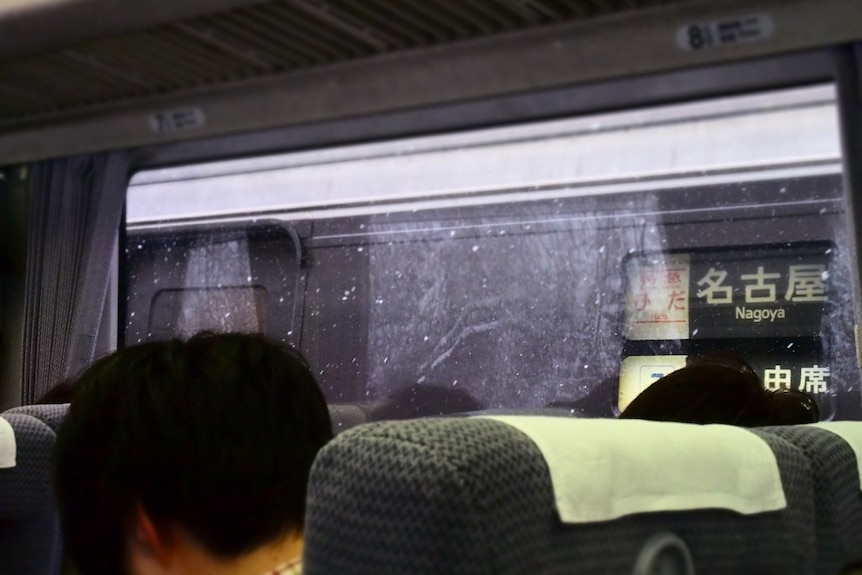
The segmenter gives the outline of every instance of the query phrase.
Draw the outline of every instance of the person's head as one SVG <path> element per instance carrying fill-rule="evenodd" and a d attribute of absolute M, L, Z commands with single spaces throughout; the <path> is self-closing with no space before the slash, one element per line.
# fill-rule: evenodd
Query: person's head
<path fill-rule="evenodd" d="M 409 419 L 432 416 L 439 416 L 471 412 L 483 409 L 482 405 L 465 390 L 427 384 L 413 384 L 399 389 L 389 396 L 383 403 L 372 410 L 370 417 L 372 421 Z"/>
<path fill-rule="evenodd" d="M 96 362 L 79 378 L 71 407 L 58 435 L 55 453 L 57 495 L 67 548 L 80 575 L 135 575 L 149 570 L 135 567 L 143 556 L 153 565 L 170 564 L 172 546 L 179 541 L 216 560 L 228 563 L 302 531 L 308 475 L 317 451 L 333 436 L 326 402 L 304 358 L 296 351 L 256 335 L 230 334 L 202 334 L 187 341 L 173 340 L 128 347 Z"/>
<path fill-rule="evenodd" d="M 35 404 L 62 404 L 71 402 L 74 392 L 74 387 L 72 381 L 62 381 L 51 388 L 47 391 L 41 397 L 36 400 Z"/>
<path fill-rule="evenodd" d="M 810 423 L 816 422 L 819 418 L 816 403 L 808 396 L 799 392 L 770 392 L 765 390 L 759 377 L 746 363 L 711 363 L 707 361 L 696 361 L 659 379 L 634 399 L 621 414 L 620 418 L 703 424 L 724 424 L 750 427 Z"/>

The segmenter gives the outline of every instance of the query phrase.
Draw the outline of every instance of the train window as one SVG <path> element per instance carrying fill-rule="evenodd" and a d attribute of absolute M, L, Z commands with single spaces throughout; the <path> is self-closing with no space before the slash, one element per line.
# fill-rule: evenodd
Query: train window
<path fill-rule="evenodd" d="M 587 415 L 612 415 L 657 376 L 700 354 L 735 353 L 750 362 L 770 386 L 802 388 L 816 395 L 825 416 L 858 417 L 862 410 L 853 342 L 853 319 L 835 93 L 828 85 L 582 117 L 140 172 L 128 190 L 126 342 L 183 334 L 200 328 L 262 331 L 300 346 L 312 361 L 330 402 L 362 403 L 382 418 L 478 409 L 563 405 Z"/>

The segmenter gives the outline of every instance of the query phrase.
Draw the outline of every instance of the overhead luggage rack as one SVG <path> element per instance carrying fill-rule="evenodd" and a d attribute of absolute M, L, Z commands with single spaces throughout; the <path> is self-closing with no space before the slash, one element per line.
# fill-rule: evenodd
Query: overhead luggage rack
<path fill-rule="evenodd" d="M 0 126 L 141 98 L 230 84 L 379 55 L 461 41 L 691 0 L 401 0 L 393 3 L 387 0 L 271 0 L 262 2 L 233 2 L 238 6 L 153 25 L 127 26 L 125 31 L 9 57 L 17 51 L 8 37 L 0 43 Z M 48 23 L 38 21 L 44 14 L 22 12 L 0 15 L 0 28 L 27 42 L 26 29 L 47 32 Z M 55 19 L 77 7 L 45 7 L 44 19 Z M 81 11 L 92 10 L 103 2 L 81 3 Z M 70 34 L 56 22 L 57 35 Z M 130 19 L 121 12 L 113 15 L 117 20 Z M 112 14 L 100 14 L 100 19 L 111 20 Z M 118 10 L 104 5 L 105 12 Z"/>

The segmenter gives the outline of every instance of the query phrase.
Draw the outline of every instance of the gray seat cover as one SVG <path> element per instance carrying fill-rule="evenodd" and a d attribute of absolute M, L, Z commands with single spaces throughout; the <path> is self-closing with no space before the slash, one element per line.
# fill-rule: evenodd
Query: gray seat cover
<path fill-rule="evenodd" d="M 33 416 L 46 424 L 56 433 L 63 421 L 68 411 L 69 403 L 64 404 L 53 404 L 31 405 L 16 407 L 8 410 L 2 415 L 14 413 L 21 413 Z"/>
<path fill-rule="evenodd" d="M 56 575 L 60 570 L 62 555 L 62 544 L 59 521 L 51 486 L 51 454 L 56 436 L 46 424 L 31 416 L 19 413 L 7 413 L 2 415 L 12 426 L 15 433 L 17 449 L 17 465 L 13 468 L 0 470 L 0 575 Z"/>
<path fill-rule="evenodd" d="M 306 575 L 431 575 L 576 573 L 580 575 L 630 574 L 641 546 L 656 533 L 669 531 L 681 537 L 690 548 L 699 575 L 737 574 L 781 575 L 812 573 L 814 566 L 813 499 L 809 463 L 799 450 L 777 436 L 761 434 L 777 455 L 788 504 L 786 510 L 749 516 L 718 509 L 636 515 L 609 522 L 563 526 L 556 513 L 548 470 L 540 451 L 529 438 L 508 425 L 492 420 L 449 418 L 366 424 L 340 435 L 318 455 L 310 479 L 306 536 L 305 569 Z"/>
<path fill-rule="evenodd" d="M 811 462 L 813 478 L 816 509 L 816 529 L 818 574 L 831 575 L 838 573 L 846 566 L 856 562 L 862 562 L 862 495 L 856 458 L 852 449 L 842 438 L 825 430 L 807 426 L 762 428 L 767 432 L 778 436 L 792 443 L 803 451 Z"/>

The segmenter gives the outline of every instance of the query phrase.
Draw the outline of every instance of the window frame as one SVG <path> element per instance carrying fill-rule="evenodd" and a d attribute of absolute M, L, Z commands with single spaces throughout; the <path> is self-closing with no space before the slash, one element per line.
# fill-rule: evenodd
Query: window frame
<path fill-rule="evenodd" d="M 862 352 L 859 345 L 862 332 L 862 256 L 858 247 L 862 241 L 862 156 L 862 43 L 824 49 L 713 64 L 687 69 L 586 84 L 500 95 L 472 100 L 259 131 L 144 147 L 132 152 L 132 171 L 175 165 L 352 144 L 454 131 L 477 129 L 640 108 L 826 83 L 834 83 L 838 97 L 846 219 L 850 238 L 849 261 L 855 268 L 852 273 L 857 362 L 862 366 Z M 122 249 L 125 239 L 125 218 L 120 231 Z M 122 346 L 123 334 L 121 324 L 117 340 Z M 120 277 L 125 273 L 121 259 Z"/>

